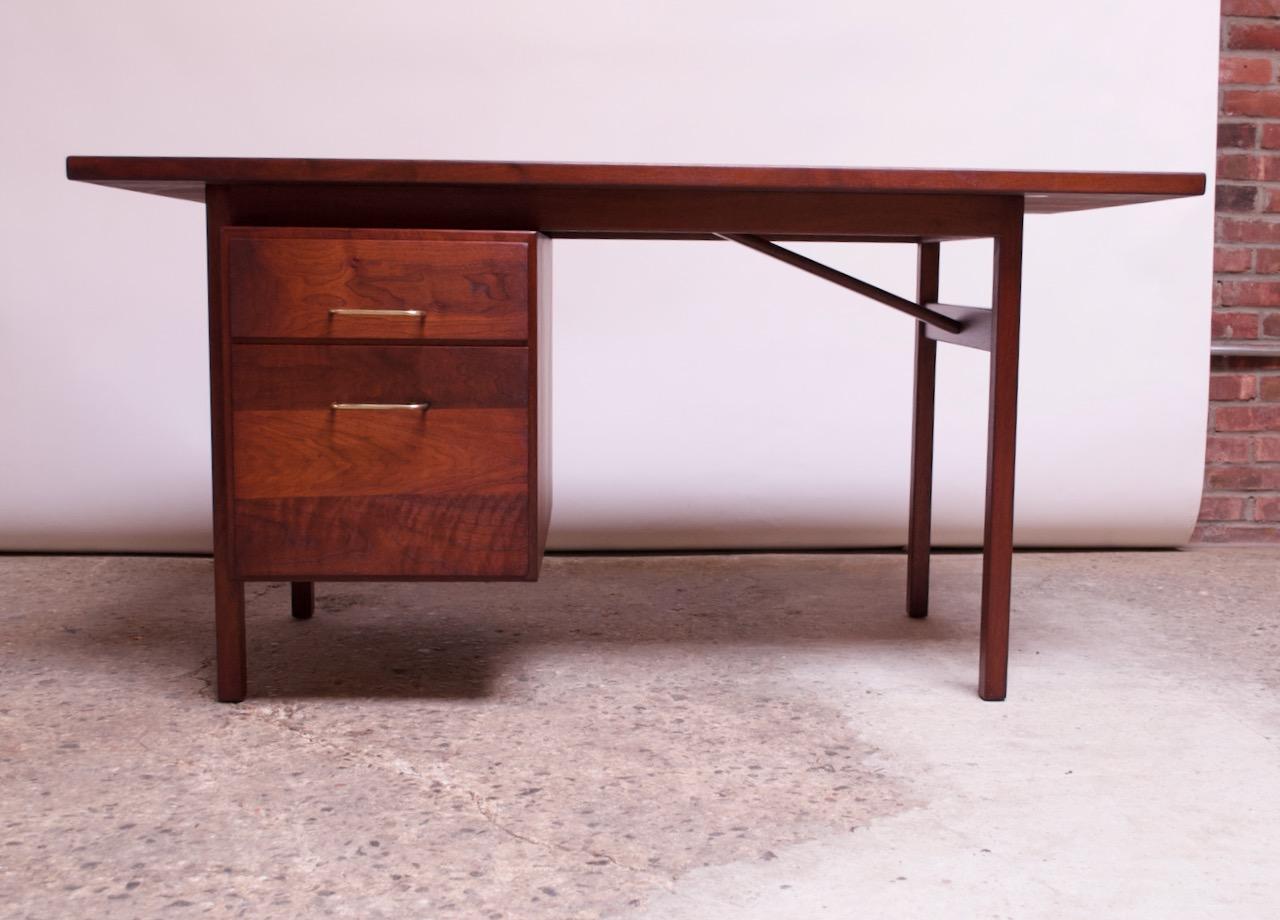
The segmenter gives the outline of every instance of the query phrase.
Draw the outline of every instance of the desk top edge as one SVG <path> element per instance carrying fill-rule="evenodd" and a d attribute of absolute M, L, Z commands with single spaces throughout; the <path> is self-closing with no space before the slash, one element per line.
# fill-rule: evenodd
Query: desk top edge
<path fill-rule="evenodd" d="M 630 164 L 433 160 L 70 156 L 65 163 L 68 179 L 199 201 L 204 199 L 204 186 L 252 184 L 503 186 L 528 189 L 571 188 L 610 190 L 733 190 L 747 192 L 811 192 L 1024 195 L 1028 213 L 1121 205 L 1204 194 L 1207 179 L 1203 173 L 991 170 L 962 169 Z"/>

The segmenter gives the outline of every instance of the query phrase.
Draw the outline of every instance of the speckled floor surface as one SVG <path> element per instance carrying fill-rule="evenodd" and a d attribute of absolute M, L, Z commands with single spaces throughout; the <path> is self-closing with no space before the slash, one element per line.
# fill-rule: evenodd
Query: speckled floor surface
<path fill-rule="evenodd" d="M 550 558 L 537 585 L 320 584 L 314 620 L 291 621 L 285 585 L 250 586 L 250 700 L 234 706 L 211 701 L 211 563 L 195 558 L 0 557 L 0 916 L 7 918 L 286 917 L 704 920 L 711 918 L 1275 918 L 1280 897 L 1280 553 L 1264 550 L 1017 556 L 1010 700 L 987 705 L 974 697 L 979 559 L 968 554 L 937 557 L 932 618 L 913 622 L 900 614 L 904 558 L 893 554 Z"/>

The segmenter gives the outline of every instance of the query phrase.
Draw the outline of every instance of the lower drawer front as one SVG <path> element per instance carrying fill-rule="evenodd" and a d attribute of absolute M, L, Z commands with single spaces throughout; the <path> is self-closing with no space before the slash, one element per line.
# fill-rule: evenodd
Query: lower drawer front
<path fill-rule="evenodd" d="M 530 568 L 528 352 L 520 347 L 359 346 L 240 345 L 232 348 L 233 524 L 238 577 L 524 577 Z M 429 405 L 425 408 L 333 408 L 333 405 Z"/>

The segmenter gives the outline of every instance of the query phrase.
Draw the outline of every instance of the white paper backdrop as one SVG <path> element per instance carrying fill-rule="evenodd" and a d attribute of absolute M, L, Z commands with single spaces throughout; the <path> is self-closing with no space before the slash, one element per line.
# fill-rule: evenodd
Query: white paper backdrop
<path fill-rule="evenodd" d="M 1069 5 L 931 0 L 910 4 L 713 2 L 444 4 L 383 0 L 229 0 L 216 4 L 10 0 L 0 10 L 0 116 L 5 129 L 0 261 L 0 549 L 203 550 L 210 544 L 202 209 L 197 205 L 65 182 L 63 157 L 84 154 L 342 156 L 1213 171 L 1218 15 L 1214 0 L 1128 0 L 1085 0 Z M 741 248 L 715 243 L 557 241 L 555 249 L 554 547 L 866 546 L 900 543 L 905 536 L 912 321 Z M 1022 544 L 1177 544 L 1188 536 L 1198 503 L 1203 455 L 1213 207 L 1209 198 L 1028 220 L 1016 534 Z M 940 347 L 935 530 L 940 543 L 973 544 L 981 536 L 987 359 L 977 352 Z M 914 253 L 910 247 L 799 247 L 905 295 L 913 292 Z M 943 300 L 989 303 L 989 244 L 943 246 Z"/>

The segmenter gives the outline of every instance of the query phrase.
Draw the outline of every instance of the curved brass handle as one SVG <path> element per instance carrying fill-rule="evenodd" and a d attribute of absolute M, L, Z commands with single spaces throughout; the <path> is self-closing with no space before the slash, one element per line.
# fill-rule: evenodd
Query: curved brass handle
<path fill-rule="evenodd" d="M 426 411 L 430 406 L 430 402 L 396 404 L 392 403 L 351 403 L 335 402 L 331 404 L 331 409 L 335 411 L 342 410 L 387 410 Z"/>

